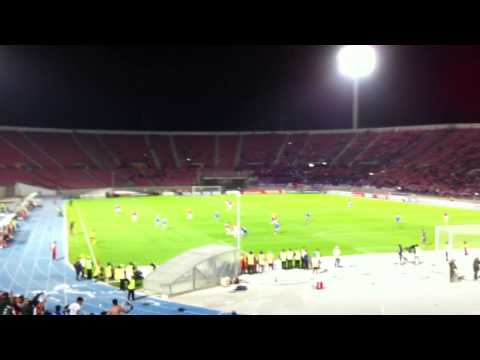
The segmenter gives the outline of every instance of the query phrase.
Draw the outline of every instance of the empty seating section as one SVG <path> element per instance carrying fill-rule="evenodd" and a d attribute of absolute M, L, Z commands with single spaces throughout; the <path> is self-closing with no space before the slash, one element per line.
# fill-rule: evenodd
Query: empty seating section
<path fill-rule="evenodd" d="M 311 134 L 308 138 L 304 150 L 302 159 L 304 163 L 311 162 L 316 163 L 325 161 L 328 163 L 334 159 L 345 147 L 353 137 L 353 134 L 349 133 L 339 133 L 337 134 Z"/>
<path fill-rule="evenodd" d="M 369 145 L 377 139 L 378 135 L 374 133 L 369 132 L 365 132 L 357 135 L 351 139 L 351 141 L 348 146 L 338 159 L 337 158 L 337 163 L 341 164 L 345 164 L 347 165 L 354 161 L 362 152 L 368 149 Z"/>
<path fill-rule="evenodd" d="M 219 136 L 218 140 L 219 142 L 219 161 L 218 168 L 224 170 L 231 170 L 234 168 L 235 158 L 240 137 L 235 135 L 225 135 L 223 136 Z"/>
<path fill-rule="evenodd" d="M 151 146 L 155 152 L 158 159 L 162 168 L 174 168 L 175 166 L 174 160 L 172 152 L 169 141 L 169 137 L 164 135 L 150 135 L 149 137 Z"/>
<path fill-rule="evenodd" d="M 98 139 L 96 134 L 84 133 L 76 133 L 75 135 L 77 139 L 88 152 L 90 156 L 96 159 L 101 165 L 105 169 L 112 169 L 117 168 L 113 160 L 106 150 L 102 145 Z"/>
<path fill-rule="evenodd" d="M 411 192 L 470 196 L 480 192 L 480 128 L 441 128 L 347 132 L 310 132 L 283 134 L 247 134 L 243 136 L 243 143 L 239 166 L 234 169 L 240 135 L 210 134 L 172 135 L 180 165 L 177 169 L 168 135 L 149 134 L 150 144 L 160 163 L 159 170 L 154 164 L 144 135 L 79 132 L 43 132 L 16 130 L 0 130 L 0 185 L 13 185 L 16 181 L 52 188 L 70 189 L 133 186 L 145 187 L 156 186 L 185 186 L 197 184 L 203 171 L 212 173 L 216 171 L 230 173 L 234 170 L 244 170 L 252 173 L 262 183 L 283 183 L 296 182 L 359 186 L 398 187 Z M 215 147 L 215 136 L 218 136 L 218 165 L 214 167 Z M 120 165 L 114 163 L 111 153 L 121 161 Z M 274 165 L 276 157 L 285 144 L 278 162 Z M 307 165 L 313 161 L 313 168 Z M 87 167 L 78 168 L 81 163 Z"/>
<path fill-rule="evenodd" d="M 71 167 L 77 164 L 83 164 L 90 167 L 95 166 L 90 159 L 78 146 L 73 140 L 71 133 L 57 133 L 35 132 L 28 133 L 28 137 L 36 144 L 48 154 L 65 167 Z"/>
<path fill-rule="evenodd" d="M 176 145 L 176 149 L 181 163 L 186 167 L 190 163 L 201 163 L 207 168 L 213 168 L 214 156 L 214 144 L 215 138 L 211 135 L 185 135 L 187 136 L 178 135 L 174 137 L 174 139 Z M 190 162 L 186 160 L 190 158 Z"/>
<path fill-rule="evenodd" d="M 253 134 L 244 136 L 243 150 L 241 156 L 241 166 L 251 163 L 269 164 L 273 162 L 277 155 L 281 145 L 285 139 L 286 135 L 268 134 Z"/>
<path fill-rule="evenodd" d="M 302 154 L 309 137 L 308 133 L 295 133 L 288 136 L 287 143 L 281 156 L 279 160 L 279 166 L 282 167 L 290 166 L 294 165 L 296 161 Z"/>
<path fill-rule="evenodd" d="M 1 136 L 9 142 L 14 144 L 18 148 L 22 150 L 25 154 L 37 164 L 42 167 L 49 168 L 58 168 L 58 165 L 46 156 L 25 137 L 24 133 L 16 131 L 2 131 Z"/>
<path fill-rule="evenodd" d="M 13 147 L 8 143 L 2 140 L 1 136 L 4 134 L 0 133 L 0 153 L 1 155 L 0 160 L 0 164 L 4 166 L 15 166 L 18 164 L 32 165 L 30 160 L 22 153 Z"/>
<path fill-rule="evenodd" d="M 136 162 L 145 162 L 149 157 L 147 146 L 143 135 L 117 135 L 103 134 L 100 135 L 103 142 L 108 148 L 119 160 L 127 165 Z"/>

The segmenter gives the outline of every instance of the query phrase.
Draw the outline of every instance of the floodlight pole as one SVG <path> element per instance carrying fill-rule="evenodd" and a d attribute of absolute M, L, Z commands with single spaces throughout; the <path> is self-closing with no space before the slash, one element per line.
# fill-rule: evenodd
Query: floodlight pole
<path fill-rule="evenodd" d="M 358 127 L 358 79 L 354 77 L 353 82 L 353 100 L 352 119 L 353 119 L 352 123 L 352 127 L 354 130 L 359 128 Z"/>

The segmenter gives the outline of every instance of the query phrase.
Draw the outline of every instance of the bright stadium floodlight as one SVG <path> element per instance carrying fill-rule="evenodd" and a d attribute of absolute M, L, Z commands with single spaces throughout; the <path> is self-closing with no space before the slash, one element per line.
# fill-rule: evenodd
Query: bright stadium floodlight
<path fill-rule="evenodd" d="M 337 56 L 338 69 L 341 74 L 352 79 L 353 79 L 353 119 L 352 123 L 353 129 L 358 129 L 358 83 L 360 78 L 366 77 L 374 71 L 376 64 L 376 55 L 373 47 L 366 45 L 349 45 L 343 47 L 339 52 Z"/>
<path fill-rule="evenodd" d="M 311 168 L 315 167 L 316 166 L 312 163 L 310 163 L 307 165 Z"/>

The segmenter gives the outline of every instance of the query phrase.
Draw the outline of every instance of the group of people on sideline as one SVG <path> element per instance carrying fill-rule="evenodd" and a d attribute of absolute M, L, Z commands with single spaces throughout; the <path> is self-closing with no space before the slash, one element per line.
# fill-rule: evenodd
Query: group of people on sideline
<path fill-rule="evenodd" d="M 314 273 L 320 271 L 321 261 L 321 257 L 318 249 L 310 253 L 308 251 L 304 246 L 303 248 L 294 250 L 290 248 L 288 250 L 282 249 L 276 257 L 272 251 L 265 253 L 262 251 L 255 255 L 252 251 L 240 255 L 240 270 L 241 274 L 249 274 L 260 273 L 271 270 L 283 269 L 284 270 L 296 269 L 313 270 Z M 335 260 L 334 267 L 340 267 L 340 261 L 341 251 L 338 245 L 333 248 L 333 256 Z"/>
<path fill-rule="evenodd" d="M 121 290 L 128 290 L 128 300 L 135 301 L 135 289 L 141 286 L 143 279 L 143 275 L 136 265 L 131 262 L 127 265 L 120 264 L 116 266 L 112 265 L 109 261 L 105 267 L 98 263 L 96 265 L 90 256 L 81 255 L 74 264 L 74 268 L 76 273 L 76 280 L 78 281 L 87 279 L 91 280 L 109 282 L 118 282 Z"/>

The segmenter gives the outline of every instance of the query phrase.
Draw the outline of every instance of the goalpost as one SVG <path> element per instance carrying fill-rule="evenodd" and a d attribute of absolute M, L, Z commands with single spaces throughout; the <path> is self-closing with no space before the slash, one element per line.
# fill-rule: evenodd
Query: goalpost
<path fill-rule="evenodd" d="M 467 242 L 469 247 L 473 242 L 476 246 L 480 238 L 480 225 L 475 225 L 455 225 L 435 226 L 435 250 L 438 251 L 443 250 L 448 243 L 452 249 L 464 248 L 463 247 L 464 242 Z"/>

